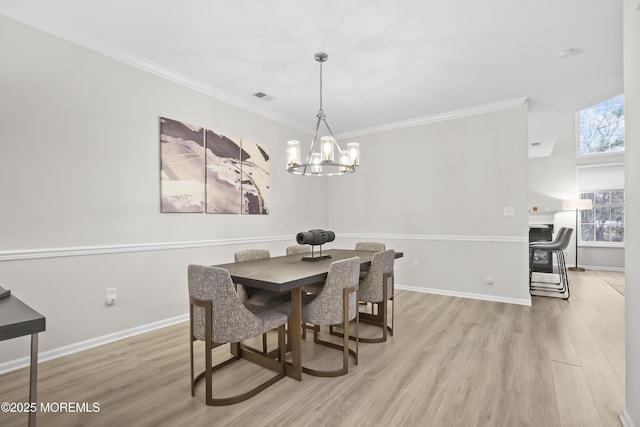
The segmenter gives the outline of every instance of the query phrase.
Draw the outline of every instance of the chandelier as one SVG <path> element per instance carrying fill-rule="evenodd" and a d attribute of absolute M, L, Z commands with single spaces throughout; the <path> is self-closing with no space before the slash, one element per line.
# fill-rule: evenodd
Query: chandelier
<path fill-rule="evenodd" d="M 320 64 L 320 103 L 314 135 L 305 162 L 301 163 L 300 141 L 287 141 L 287 171 L 293 174 L 300 175 L 325 176 L 341 175 L 353 173 L 359 164 L 359 144 L 354 142 L 347 143 L 345 151 L 340 148 L 326 120 L 326 116 L 323 110 L 322 85 L 322 64 L 329 58 L 325 52 L 315 53 L 314 59 Z M 318 132 L 321 124 L 323 122 L 330 135 L 321 137 L 318 145 L 317 140 Z"/>

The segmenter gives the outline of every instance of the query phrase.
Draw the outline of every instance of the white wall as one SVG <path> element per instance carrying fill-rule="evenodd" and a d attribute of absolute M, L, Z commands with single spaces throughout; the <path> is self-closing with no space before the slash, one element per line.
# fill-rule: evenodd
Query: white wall
<path fill-rule="evenodd" d="M 397 264 L 397 283 L 418 289 L 518 303 L 528 303 L 526 224 L 527 198 L 527 108 L 523 107 L 360 138 L 363 166 L 352 176 L 337 178 L 297 177 L 284 172 L 285 142 L 291 138 L 306 140 L 309 136 L 88 50 L 0 17 L 0 201 L 0 283 L 47 317 L 47 331 L 40 336 L 40 351 L 45 352 L 187 314 L 186 264 L 230 262 L 234 251 L 250 246 L 267 247 L 274 254 L 282 253 L 298 231 L 321 227 L 335 229 L 339 237 L 332 247 L 351 247 L 356 240 L 380 238 L 407 256 Z M 268 144 L 271 157 L 271 214 L 266 216 L 167 214 L 159 213 L 159 116 L 169 117 Z M 28 338 L 0 342 L 0 366 L 28 354 Z M 104 307 L 105 289 L 118 287 L 118 304 Z M 403 162 L 386 154 L 389 143 L 404 156 Z M 515 206 L 516 217 L 503 217 L 504 206 Z M 485 283 L 487 277 L 494 278 L 491 287 Z"/>
<path fill-rule="evenodd" d="M 386 242 L 388 246 L 405 253 L 405 257 L 396 262 L 396 282 L 402 286 L 445 293 L 523 303 L 529 303 L 527 263 L 527 204 L 528 198 L 527 163 L 527 105 L 501 111 L 355 138 L 361 148 L 361 165 L 357 173 L 329 183 L 329 225 L 339 233 L 354 234 L 353 241 L 363 237 Z M 508 206 L 515 207 L 516 217 L 505 217 L 503 209 Z M 487 276 L 494 279 L 493 285 L 486 285 Z"/>
<path fill-rule="evenodd" d="M 575 113 L 564 114 L 559 122 L 558 137 L 551 156 L 533 158 L 529 159 L 529 207 L 535 206 L 542 211 L 546 210 L 555 212 L 554 228 L 567 227 L 576 228 L 575 211 L 562 211 L 562 201 L 566 199 L 573 199 L 578 197 L 577 173 L 576 169 L 577 165 L 621 163 L 625 158 L 621 155 L 613 155 L 594 157 L 587 159 L 576 159 L 575 132 Z M 580 246 L 578 250 L 578 265 L 588 268 L 597 269 L 624 270 L 624 248 L 616 248 Z M 575 264 L 575 243 L 576 233 L 574 233 L 566 253 L 567 264 L 571 266 Z"/>
<path fill-rule="evenodd" d="M 44 351 L 187 313 L 186 264 L 230 262 L 234 251 L 246 245 L 270 248 L 274 254 L 284 253 L 284 247 L 294 241 L 297 232 L 327 225 L 326 180 L 295 177 L 284 171 L 286 141 L 292 138 L 306 140 L 309 136 L 72 44 L 0 17 L 0 203 L 0 284 L 47 316 L 47 331 L 41 335 L 40 349 Z M 266 216 L 183 214 L 161 214 L 159 198 L 159 116 L 177 119 L 269 145 L 271 158 L 271 214 Z M 0 342 L 0 363 L 28 354 L 27 338 Z M 56 255 L 71 249 L 94 251 L 96 255 L 36 259 L 44 250 Z M 105 289 L 117 286 L 120 301 L 112 308 L 104 307 Z M 136 245 L 153 245 L 153 251 L 121 252 L 139 249 Z M 185 242 L 179 250 L 176 242 Z M 202 242 L 210 247 L 196 247 Z"/>
<path fill-rule="evenodd" d="M 626 268 L 625 272 L 626 292 L 626 322 L 625 337 L 626 359 L 626 409 L 621 417 L 626 427 L 640 426 L 640 288 L 638 284 L 640 280 L 640 218 L 640 25 L 640 3 L 636 0 L 624 0 L 624 76 L 625 108 L 625 174 L 627 205 L 626 242 Z"/>

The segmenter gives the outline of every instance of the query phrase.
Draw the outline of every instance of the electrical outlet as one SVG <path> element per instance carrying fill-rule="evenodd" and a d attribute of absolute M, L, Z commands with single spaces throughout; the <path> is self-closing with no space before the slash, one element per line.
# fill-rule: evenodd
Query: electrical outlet
<path fill-rule="evenodd" d="M 420 259 L 414 258 L 412 264 L 414 268 L 418 268 L 420 264 L 419 260 Z"/>
<path fill-rule="evenodd" d="M 115 304 L 117 300 L 117 288 L 107 288 L 106 291 L 106 296 L 105 305 L 107 306 L 111 306 Z"/>
<path fill-rule="evenodd" d="M 515 207 L 511 206 L 509 207 L 504 207 L 504 216 L 508 216 L 511 217 L 515 216 Z"/>

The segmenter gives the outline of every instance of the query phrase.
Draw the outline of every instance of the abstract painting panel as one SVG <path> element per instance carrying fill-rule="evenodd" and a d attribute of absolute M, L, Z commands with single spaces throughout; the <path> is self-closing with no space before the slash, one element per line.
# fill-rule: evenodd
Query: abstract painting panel
<path fill-rule="evenodd" d="M 205 211 L 205 161 L 204 128 L 165 118 L 160 118 L 161 166 L 161 212 L 196 212 L 201 213 Z"/>
<path fill-rule="evenodd" d="M 206 130 L 206 213 L 239 213 L 241 206 L 241 181 L 240 140 L 218 134 L 210 130 Z"/>
<path fill-rule="evenodd" d="M 242 208 L 241 212 L 244 214 L 269 214 L 269 158 L 268 147 L 264 145 L 245 140 L 242 140 L 241 161 L 242 159 Z"/>

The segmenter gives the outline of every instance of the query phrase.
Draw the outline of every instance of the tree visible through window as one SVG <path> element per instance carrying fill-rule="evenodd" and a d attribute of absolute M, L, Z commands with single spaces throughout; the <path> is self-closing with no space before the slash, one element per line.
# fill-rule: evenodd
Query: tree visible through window
<path fill-rule="evenodd" d="M 614 152 L 624 150 L 624 95 L 607 100 L 594 106 L 580 111 L 580 133 L 579 150 L 581 155 L 599 153 Z"/>
<path fill-rule="evenodd" d="M 581 217 L 581 229 L 580 237 L 582 242 L 613 242 L 620 243 L 624 242 L 624 191 L 620 190 L 614 191 L 604 191 L 584 192 L 580 194 L 580 199 L 591 199 L 593 203 L 593 209 L 580 211 Z"/>

